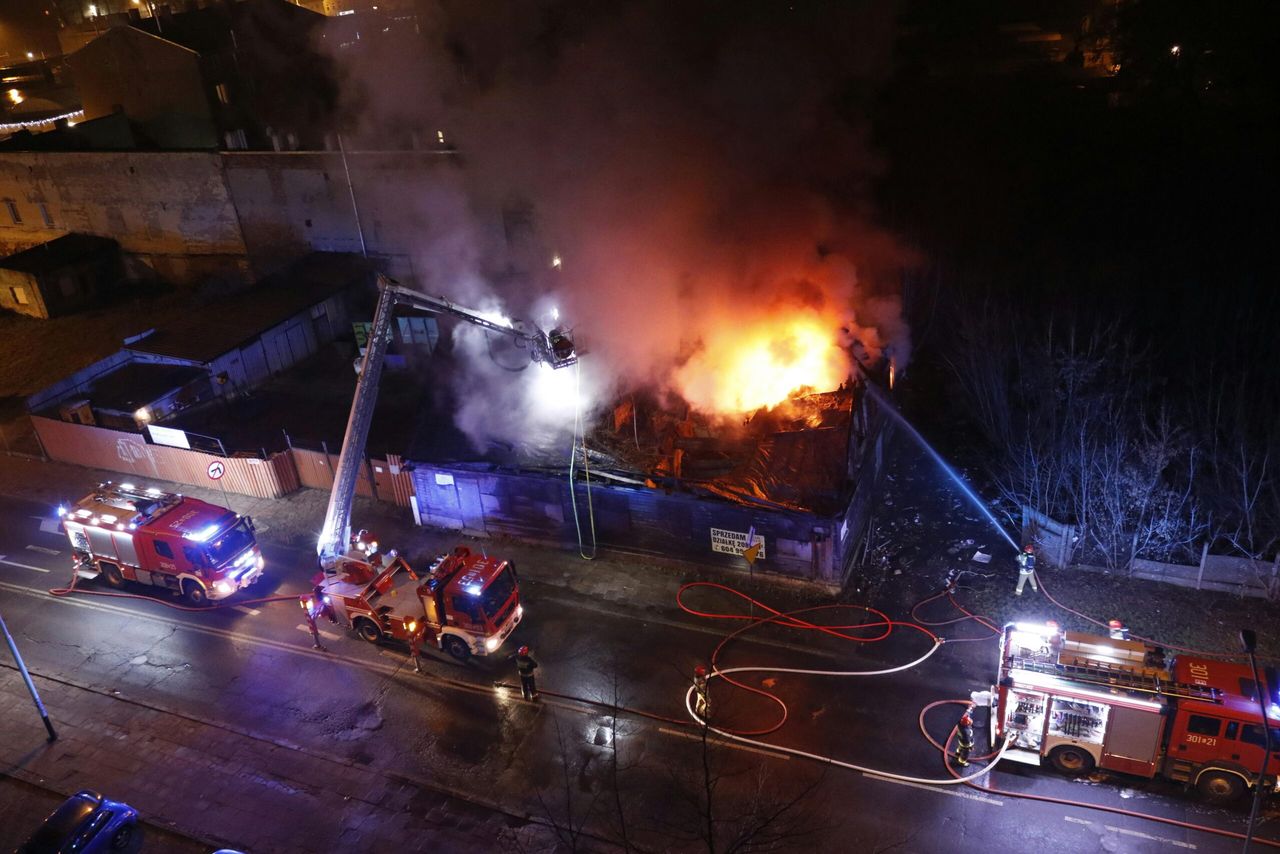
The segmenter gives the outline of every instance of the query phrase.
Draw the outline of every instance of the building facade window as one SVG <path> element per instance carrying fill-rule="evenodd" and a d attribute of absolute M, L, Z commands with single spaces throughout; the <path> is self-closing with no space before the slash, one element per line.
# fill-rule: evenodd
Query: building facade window
<path fill-rule="evenodd" d="M 4 203 L 13 225 L 21 225 L 23 221 L 19 211 L 13 199 L 5 198 Z"/>
<path fill-rule="evenodd" d="M 230 103 L 228 90 L 225 83 L 218 83 L 215 87 L 216 94 L 219 102 L 225 105 Z"/>
<path fill-rule="evenodd" d="M 55 224 L 53 219 L 45 203 L 39 203 L 38 207 L 44 223 L 45 227 L 49 228 L 53 228 Z"/>
<path fill-rule="evenodd" d="M 225 132 L 226 145 L 229 150 L 242 150 L 247 149 L 247 138 L 244 129 L 238 129 Z"/>
<path fill-rule="evenodd" d="M 15 303 L 18 305 L 28 305 L 30 301 L 25 288 L 23 287 L 11 287 L 10 290 Z"/>

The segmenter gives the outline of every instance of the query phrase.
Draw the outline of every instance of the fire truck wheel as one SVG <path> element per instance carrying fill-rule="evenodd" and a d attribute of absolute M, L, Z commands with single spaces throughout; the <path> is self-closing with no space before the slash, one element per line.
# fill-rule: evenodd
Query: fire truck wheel
<path fill-rule="evenodd" d="M 470 656 L 470 649 L 467 643 L 461 638 L 454 635 L 449 635 L 444 639 L 443 646 L 446 652 L 459 661 L 466 661 Z"/>
<path fill-rule="evenodd" d="M 1198 778 L 1196 785 L 1197 790 L 1203 800 L 1215 804 L 1225 804 L 1236 800 L 1243 794 L 1245 787 L 1244 781 L 1237 775 L 1231 773 L 1219 771 L 1207 771 Z"/>
<path fill-rule="evenodd" d="M 192 580 L 188 579 L 183 582 L 182 590 L 185 598 L 189 604 L 198 607 L 208 604 L 208 597 L 207 592 L 202 585 Z"/>
<path fill-rule="evenodd" d="M 1095 762 L 1091 754 L 1081 748 L 1070 745 L 1064 745 L 1056 748 L 1050 753 L 1048 758 L 1055 769 L 1061 773 L 1070 776 L 1078 776 L 1086 774 L 1093 770 Z"/>
<path fill-rule="evenodd" d="M 378 626 L 368 619 L 361 619 L 357 621 L 355 629 L 358 636 L 362 639 L 370 643 L 378 643 L 382 638 L 382 633 Z"/>
<path fill-rule="evenodd" d="M 105 562 L 99 564 L 101 573 L 103 578 L 110 587 L 118 589 L 124 587 L 124 580 L 120 570 L 116 565 Z"/>

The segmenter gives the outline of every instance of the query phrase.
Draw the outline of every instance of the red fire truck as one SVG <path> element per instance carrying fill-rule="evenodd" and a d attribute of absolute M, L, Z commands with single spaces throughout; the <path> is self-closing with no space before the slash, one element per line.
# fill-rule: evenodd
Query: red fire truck
<path fill-rule="evenodd" d="M 1259 687 L 1249 666 L 1188 656 L 1166 659 L 1164 649 L 1134 641 L 1059 630 L 1055 624 L 1007 624 L 1001 638 L 997 685 L 992 693 L 992 743 L 1011 739 L 1005 758 L 1034 765 L 1047 762 L 1061 772 L 1075 776 L 1099 768 L 1150 778 L 1159 776 L 1194 787 L 1204 799 L 1218 804 L 1231 801 L 1259 782 L 1266 754 L 1264 724 L 1257 696 L 1261 689 L 1271 733 L 1272 753 L 1261 783 L 1271 794 L 1280 790 L 1280 698 L 1275 668 L 1266 668 L 1264 684 Z"/>
<path fill-rule="evenodd" d="M 523 609 L 518 600 L 518 579 L 514 568 L 507 560 L 475 554 L 463 546 L 436 558 L 421 579 L 401 557 L 390 551 L 385 559 L 375 552 L 376 542 L 371 549 L 357 549 L 339 561 L 336 574 L 324 576 L 317 584 L 327 614 L 373 644 L 386 638 L 407 641 L 420 624 L 438 647 L 460 660 L 495 653 L 523 618 Z"/>
<path fill-rule="evenodd" d="M 227 597 L 258 579 L 265 565 L 250 518 L 196 499 L 130 484 L 105 482 L 70 508 L 60 507 L 58 511 L 71 544 L 77 576 L 88 578 L 102 577 L 111 587 L 121 588 L 128 580 L 172 590 L 196 605 Z"/>

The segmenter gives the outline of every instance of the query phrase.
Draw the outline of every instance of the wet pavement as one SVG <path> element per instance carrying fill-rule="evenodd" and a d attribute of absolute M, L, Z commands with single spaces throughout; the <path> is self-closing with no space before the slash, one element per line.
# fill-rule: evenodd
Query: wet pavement
<path fill-rule="evenodd" d="M 527 704 L 492 683 L 514 677 L 503 657 L 458 664 L 440 653 L 429 654 L 421 677 L 406 666 L 406 650 L 366 644 L 326 625 L 326 652 L 316 651 L 291 602 L 188 614 L 153 601 L 49 596 L 45 590 L 66 578 L 65 540 L 48 530 L 49 499 L 76 497 L 95 482 L 91 471 L 23 462 L 0 465 L 0 492 L 40 500 L 0 499 L 0 604 L 70 748 L 48 747 L 12 668 L 0 669 L 4 707 L 1 763 L 10 777 L 59 793 L 86 785 L 108 788 L 157 822 L 199 839 L 263 851 L 316 850 L 317 845 L 417 847 L 434 838 L 442 850 L 565 850 L 624 835 L 644 850 L 705 850 L 701 768 L 710 767 L 717 783 L 713 825 L 722 839 L 752 831 L 751 819 L 802 794 L 788 814 L 807 835 L 792 841 L 794 850 L 876 849 L 1020 851 L 1027 836 L 1065 850 L 1236 850 L 1238 844 L 1184 829 L 1058 805 L 1029 805 L 970 790 L 896 782 L 782 753 L 783 747 L 928 779 L 947 778 L 937 753 L 921 736 L 915 719 L 925 704 L 989 685 L 995 654 L 991 643 L 947 643 L 919 667 L 889 677 L 861 678 L 758 671 L 741 676 L 743 683 L 779 696 L 787 704 L 787 724 L 755 745 L 704 743 L 682 705 L 692 667 L 708 660 L 734 622 L 696 618 L 675 606 L 676 592 L 688 581 L 717 580 L 747 590 L 782 611 L 832 602 L 820 592 L 768 578 L 611 553 L 591 563 L 564 552 L 492 540 L 478 544 L 518 562 L 527 617 L 510 644 L 531 643 L 541 668 L 542 704 Z M 973 567 L 968 549 L 996 545 L 947 490 L 898 445 L 877 523 L 887 560 L 872 564 L 842 601 L 873 603 L 895 619 L 907 619 L 913 603 L 938 590 L 950 569 Z M 930 648 L 922 633 L 902 628 L 880 643 L 864 644 L 766 625 L 725 645 L 721 665 L 869 671 L 902 665 Z M 1166 786 L 1138 781 L 1072 782 L 1040 770 L 1000 769 L 998 787 L 1146 809 L 1173 818 L 1239 829 L 1242 810 L 1204 808 Z M 262 593 L 305 591 L 314 565 L 311 542 L 323 513 L 323 494 L 304 492 L 278 503 L 232 498 L 236 510 L 255 514 L 272 571 Z M 393 508 L 361 502 L 356 516 L 414 559 L 457 544 L 456 536 L 413 527 Z M 713 709 L 725 727 L 766 728 L 779 718 L 776 702 L 713 681 Z M 1010 556 L 999 556 L 962 582 L 961 599 L 980 583 L 1012 584 Z M 741 614 L 745 604 L 721 592 L 701 588 L 686 595 L 697 609 Z M 814 613 L 827 626 L 865 621 L 848 610 Z M 938 629 L 950 639 L 984 635 L 971 622 Z M 941 709 L 926 724 L 943 738 L 955 713 Z M 958 616 L 944 600 L 920 613 L 939 621 Z M 262 805 L 245 819 L 245 802 Z"/>

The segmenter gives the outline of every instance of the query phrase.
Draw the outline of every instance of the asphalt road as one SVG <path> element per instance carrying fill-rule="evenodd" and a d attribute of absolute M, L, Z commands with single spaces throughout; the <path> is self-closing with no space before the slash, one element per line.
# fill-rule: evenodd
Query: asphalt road
<path fill-rule="evenodd" d="M 715 778 L 722 834 L 751 823 L 732 818 L 809 793 L 770 830 L 806 830 L 794 843 L 802 850 L 1007 851 L 1239 851 L 1240 842 L 1178 827 L 1060 804 L 1010 799 L 959 787 L 943 788 L 886 779 L 768 749 L 773 744 L 914 777 L 945 780 L 947 773 L 917 728 L 918 711 L 933 700 L 964 696 L 990 682 L 994 648 L 987 643 L 947 644 L 920 666 L 892 676 L 865 678 L 752 673 L 744 681 L 766 685 L 788 704 L 787 724 L 758 745 L 716 744 L 705 750 L 698 730 L 681 724 L 688 676 L 696 662 L 705 661 L 725 630 L 675 610 L 658 614 L 606 604 L 542 580 L 525 565 L 523 591 L 527 615 L 511 644 L 530 643 L 541 663 L 542 687 L 553 693 L 604 702 L 604 707 L 548 696 L 541 705 L 527 704 L 492 686 L 515 675 L 504 657 L 458 664 L 442 653 L 428 654 L 425 677 L 414 674 L 402 648 L 370 646 L 324 623 L 325 651 L 316 651 L 293 601 L 188 613 L 151 600 L 48 595 L 70 577 L 65 540 L 39 505 L 0 497 L 0 608 L 33 671 L 360 764 L 426 779 L 556 821 L 583 820 L 602 834 L 618 833 L 615 803 L 621 803 L 628 834 L 653 848 L 680 847 L 697 834 L 704 753 Z M 1243 831 L 1248 805 L 1206 808 L 1167 784 L 1139 781 L 1071 782 L 1044 770 L 1002 766 L 990 779 L 995 788 L 1128 809 L 1196 824 Z M 883 643 L 860 645 L 808 638 L 766 626 L 729 645 L 720 664 L 858 671 L 890 667 L 920 657 L 930 644 L 916 632 L 900 631 Z M 254 595 L 302 594 L 315 565 L 309 552 L 272 543 L 267 534 L 268 577 Z M 714 685 L 717 717 L 733 728 L 764 727 L 776 719 L 778 708 L 767 700 Z M 944 708 L 931 721 L 931 730 L 943 736 L 956 713 Z M 610 714 L 614 702 L 672 720 Z M 1263 835 L 1279 837 L 1273 810 Z M 547 551 L 548 565 L 565 563 L 563 553 Z"/>

